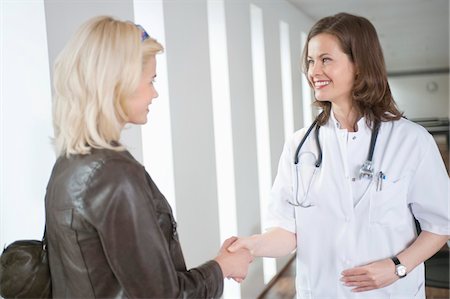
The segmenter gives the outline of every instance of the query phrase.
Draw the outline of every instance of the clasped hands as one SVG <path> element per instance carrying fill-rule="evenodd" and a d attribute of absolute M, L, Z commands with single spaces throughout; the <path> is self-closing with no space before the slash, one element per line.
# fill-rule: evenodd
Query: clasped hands
<path fill-rule="evenodd" d="M 341 283 L 351 288 L 353 292 L 364 292 L 384 287 L 391 284 L 399 279 L 395 272 L 395 266 L 391 259 L 388 258 L 364 265 L 344 270 L 341 275 Z M 246 277 L 249 265 L 253 260 L 254 249 L 258 247 L 258 239 L 256 235 L 251 237 L 243 238 L 231 237 L 224 242 L 217 258 L 216 259 L 221 265 L 224 277 L 231 278 L 239 283 L 243 281 Z M 261 256 L 257 252 L 255 256 Z M 222 266 L 221 261 L 225 261 Z"/>
<path fill-rule="evenodd" d="M 240 284 L 245 278 L 248 272 L 249 265 L 254 259 L 248 247 L 242 244 L 237 244 L 239 243 L 235 241 L 242 240 L 235 237 L 231 237 L 224 241 L 215 260 L 220 266 L 223 272 L 223 276 L 229 279 L 233 279 Z"/>

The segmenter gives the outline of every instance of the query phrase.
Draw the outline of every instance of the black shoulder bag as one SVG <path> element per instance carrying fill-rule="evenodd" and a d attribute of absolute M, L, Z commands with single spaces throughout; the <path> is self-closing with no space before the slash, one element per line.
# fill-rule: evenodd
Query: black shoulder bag
<path fill-rule="evenodd" d="M 5 298 L 51 298 L 51 279 L 47 252 L 46 229 L 45 229 L 42 241 L 36 240 L 18 240 L 6 247 L 0 257 L 0 295 Z"/>

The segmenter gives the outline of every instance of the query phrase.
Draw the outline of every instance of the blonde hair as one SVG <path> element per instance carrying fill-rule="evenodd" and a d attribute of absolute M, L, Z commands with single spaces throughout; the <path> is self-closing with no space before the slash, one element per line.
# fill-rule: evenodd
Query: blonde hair
<path fill-rule="evenodd" d="M 53 107 L 54 145 L 58 156 L 76 154 L 89 154 L 92 148 L 104 148 L 118 151 L 125 150 L 118 142 L 121 130 L 127 119 L 125 107 L 126 101 L 134 92 L 138 86 L 143 68 L 151 57 L 162 51 L 163 47 L 155 39 L 148 37 L 141 42 L 142 30 L 131 22 L 118 20 L 108 16 L 99 16 L 89 20 L 80 27 L 59 55 L 55 63 L 53 81 L 54 88 Z"/>

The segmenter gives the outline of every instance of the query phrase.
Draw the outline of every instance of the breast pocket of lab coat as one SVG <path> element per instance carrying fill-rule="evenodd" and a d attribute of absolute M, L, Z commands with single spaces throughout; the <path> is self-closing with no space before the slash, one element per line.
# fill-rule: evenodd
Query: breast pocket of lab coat
<path fill-rule="evenodd" d="M 405 224 L 409 223 L 409 209 L 407 200 L 408 184 L 408 176 L 403 176 L 392 179 L 385 179 L 381 185 L 376 182 L 372 185 L 372 189 L 370 195 L 370 222 L 372 225 L 393 226 L 405 225 Z"/>

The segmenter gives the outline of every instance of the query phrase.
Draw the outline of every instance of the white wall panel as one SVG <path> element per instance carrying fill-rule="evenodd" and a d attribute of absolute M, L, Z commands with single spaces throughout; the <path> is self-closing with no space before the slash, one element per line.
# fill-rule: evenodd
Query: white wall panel
<path fill-rule="evenodd" d="M 154 181 L 157 185 L 168 201 L 176 219 L 176 197 L 174 177 L 173 152 L 172 138 L 171 134 L 172 130 L 170 112 L 170 96 L 168 83 L 167 62 L 167 54 L 171 49 L 165 49 L 163 53 L 157 55 L 157 76 L 155 86 L 159 94 L 158 98 L 153 100 L 148 117 L 148 123 L 141 127 L 142 135 L 142 139 L 143 163 Z M 163 0 L 146 1 L 138 0 L 134 0 L 134 8 L 135 22 L 145 28 L 152 37 L 156 39 L 165 47 L 165 34 L 164 21 Z"/>
<path fill-rule="evenodd" d="M 50 138 L 53 134 L 51 115 L 51 104 L 50 81 L 44 6 L 43 1 L 1 2 L 1 83 L 0 94 L 1 112 L 0 193 L 0 247 L 18 239 L 38 239 L 42 237 L 45 222 L 44 203 L 45 188 L 55 159 Z"/>
<path fill-rule="evenodd" d="M 188 267 L 194 267 L 215 256 L 220 246 L 219 221 L 217 194 L 216 165 L 212 100 L 209 54 L 207 4 L 206 0 L 196 1 L 164 1 L 164 15 L 166 38 L 168 77 L 168 83 L 170 91 L 171 121 L 173 149 L 174 153 L 174 169 L 175 187 L 177 198 L 176 206 L 180 239 Z"/>
<path fill-rule="evenodd" d="M 405 111 L 405 116 L 409 118 L 432 117 L 450 117 L 449 106 L 449 102 L 450 98 L 449 93 L 449 74 L 431 74 L 429 75 L 419 75 L 395 77 L 390 77 L 389 82 L 393 96 L 401 111 Z"/>

